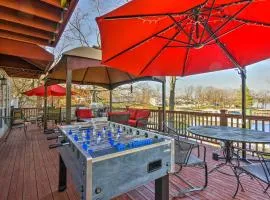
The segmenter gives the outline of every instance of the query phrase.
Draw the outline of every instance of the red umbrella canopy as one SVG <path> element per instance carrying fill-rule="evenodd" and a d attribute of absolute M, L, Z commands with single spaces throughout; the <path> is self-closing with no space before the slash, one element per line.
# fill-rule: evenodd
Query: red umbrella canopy
<path fill-rule="evenodd" d="M 63 87 L 59 85 L 52 85 L 47 87 L 47 96 L 66 96 L 66 88 Z M 40 86 L 31 90 L 24 92 L 25 95 L 30 96 L 45 96 L 45 89 L 44 85 L 42 86 Z M 73 95 L 76 93 L 72 92 L 72 96 Z"/>
<path fill-rule="evenodd" d="M 165 76 L 163 75 L 183 76 L 227 69 L 237 67 L 242 68 L 250 64 L 266 59 L 270 57 L 270 19 L 269 15 L 270 5 L 270 0 L 194 0 L 190 1 L 184 0 L 156 0 L 153 4 L 153 0 L 134 0 L 101 17 L 97 18 L 98 25 L 101 33 L 102 49 L 102 60 L 103 64 L 137 75 L 146 76 L 150 75 Z"/>

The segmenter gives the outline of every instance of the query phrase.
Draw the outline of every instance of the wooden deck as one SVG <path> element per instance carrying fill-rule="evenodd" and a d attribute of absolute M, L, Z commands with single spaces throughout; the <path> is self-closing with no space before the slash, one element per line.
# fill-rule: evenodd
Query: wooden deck
<path fill-rule="evenodd" d="M 58 154 L 57 150 L 49 150 L 47 145 L 55 141 L 47 141 L 45 135 L 34 125 L 30 126 L 27 133 L 28 139 L 24 138 L 23 130 L 14 130 L 10 135 L 7 142 L 0 145 L 0 200 L 51 200 L 80 200 L 79 194 L 77 193 L 70 177 L 68 177 L 68 187 L 66 191 L 61 193 L 57 192 L 58 176 Z M 207 199 L 211 200 L 222 199 L 226 200 L 231 199 L 236 185 L 236 178 L 227 176 L 218 173 L 214 173 L 209 176 L 209 185 L 205 191 L 189 194 L 181 199 L 188 200 Z M 246 191 L 241 193 L 241 190 L 235 199 L 247 200 L 248 199 L 261 200 L 270 199 L 263 191 L 258 182 L 247 177 L 243 177 L 243 184 Z M 135 190 L 114 199 L 119 200 L 150 200 L 154 199 L 154 183 L 150 183 L 147 185 L 141 186 Z M 195 183 L 202 183 L 202 171 L 199 169 L 185 169 L 180 173 L 187 179 Z M 170 179 L 170 188 L 171 198 L 179 190 L 186 186 L 177 179 L 171 176 Z M 208 147 L 208 167 L 211 169 L 216 163 L 211 158 L 212 147 Z"/>

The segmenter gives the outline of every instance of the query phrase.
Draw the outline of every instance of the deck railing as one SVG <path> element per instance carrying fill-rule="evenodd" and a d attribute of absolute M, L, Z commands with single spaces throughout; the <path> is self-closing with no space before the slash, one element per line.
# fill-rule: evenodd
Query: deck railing
<path fill-rule="evenodd" d="M 22 111 L 25 118 L 36 117 L 40 115 L 42 112 L 43 114 L 43 108 L 22 108 Z"/>
<path fill-rule="evenodd" d="M 221 112 L 219 113 L 192 112 L 188 111 L 166 111 L 166 115 L 167 123 L 172 127 L 178 130 L 179 134 L 191 138 L 198 140 L 202 142 L 207 142 L 217 144 L 221 142 L 213 139 L 203 138 L 205 137 L 199 137 L 187 132 L 187 128 L 190 126 L 222 126 L 237 127 L 242 128 L 242 119 L 241 115 L 226 114 L 226 110 L 221 110 Z M 246 123 L 246 128 L 256 130 L 267 132 L 270 134 L 270 116 L 247 116 Z M 162 116 L 162 110 L 151 110 L 150 121 L 148 128 L 155 130 L 161 130 L 162 125 L 160 124 L 163 121 Z M 265 151 L 266 148 L 270 149 L 270 145 L 266 144 L 261 144 L 247 143 L 247 147 L 254 150 Z M 235 143 L 235 145 L 241 147 L 242 143 Z"/>
<path fill-rule="evenodd" d="M 221 110 L 220 113 L 193 112 L 191 111 L 166 111 L 166 119 L 171 126 L 178 130 L 180 135 L 187 136 L 202 142 L 207 142 L 217 144 L 221 142 L 216 140 L 212 140 L 203 137 L 199 137 L 187 132 L 187 128 L 190 126 L 204 126 L 208 125 L 237 127 L 242 128 L 242 122 L 241 115 L 227 114 L 225 110 Z M 248 115 L 246 119 L 246 128 L 256 130 L 268 132 L 270 133 L 270 116 L 252 116 Z M 161 109 L 156 110 L 150 110 L 151 112 L 149 120 L 148 128 L 157 131 L 161 131 L 163 119 L 162 120 L 163 113 Z M 42 108 L 23 108 L 23 112 L 25 117 L 34 117 L 39 115 L 43 111 Z M 270 145 L 266 145 L 249 143 L 248 142 L 247 147 L 256 150 L 263 151 L 267 148 L 270 148 Z M 120 111 L 125 110 L 124 108 L 119 108 L 114 110 Z M 242 143 L 236 143 L 234 144 L 241 147 Z"/>

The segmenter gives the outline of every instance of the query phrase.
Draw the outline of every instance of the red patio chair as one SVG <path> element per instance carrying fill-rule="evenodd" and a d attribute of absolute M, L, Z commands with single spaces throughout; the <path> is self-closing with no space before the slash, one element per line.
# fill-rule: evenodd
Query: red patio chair
<path fill-rule="evenodd" d="M 93 113 L 91 109 L 77 109 L 75 112 L 77 119 L 78 122 L 80 122 L 84 121 L 88 119 L 94 118 L 94 117 Z"/>
<path fill-rule="evenodd" d="M 130 119 L 128 120 L 128 124 L 131 126 L 145 129 L 147 128 L 148 120 L 150 116 L 150 110 L 133 109 L 128 109 L 128 111 L 130 114 Z"/>

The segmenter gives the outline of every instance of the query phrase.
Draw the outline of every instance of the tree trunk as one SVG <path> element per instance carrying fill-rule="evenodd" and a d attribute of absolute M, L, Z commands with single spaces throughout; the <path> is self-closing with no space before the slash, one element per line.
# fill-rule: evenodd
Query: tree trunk
<path fill-rule="evenodd" d="M 170 89 L 169 104 L 169 110 L 172 111 L 175 109 L 175 91 L 176 81 L 176 77 L 174 76 L 170 78 Z"/>
<path fill-rule="evenodd" d="M 175 91 L 176 81 L 176 77 L 174 76 L 170 78 L 170 89 L 169 104 L 169 110 L 172 111 L 175 109 Z M 168 126 L 172 128 L 174 128 L 174 115 L 171 113 L 169 116 L 168 122 Z"/>

